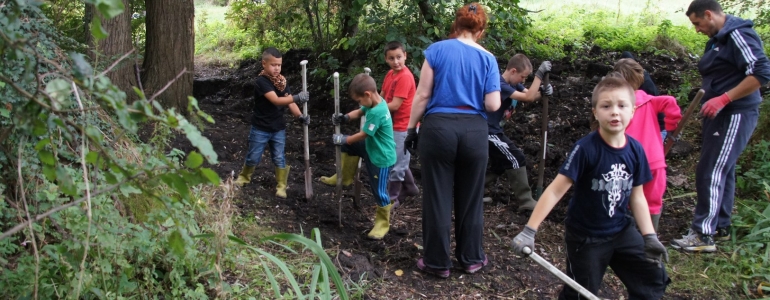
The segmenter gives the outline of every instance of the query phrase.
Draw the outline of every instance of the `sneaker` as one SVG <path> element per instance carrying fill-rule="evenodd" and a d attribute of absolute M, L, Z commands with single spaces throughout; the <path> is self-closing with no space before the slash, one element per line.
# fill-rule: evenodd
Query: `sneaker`
<path fill-rule="evenodd" d="M 485 256 L 484 261 L 480 263 L 474 264 L 463 268 L 466 273 L 472 274 L 478 271 L 488 264 L 489 263 L 488 259 L 489 258 Z"/>
<path fill-rule="evenodd" d="M 422 258 L 418 260 L 417 265 L 418 269 L 422 271 L 436 276 L 442 278 L 448 278 L 450 275 L 450 270 L 448 269 L 436 269 L 429 267 L 428 266 L 424 264 L 423 258 Z"/>
<path fill-rule="evenodd" d="M 712 236 L 699 234 L 690 229 L 687 235 L 683 235 L 682 239 L 677 239 L 673 240 L 671 244 L 673 248 L 677 249 L 681 249 L 688 252 L 703 252 L 710 253 L 716 251 L 716 247 Z"/>
<path fill-rule="evenodd" d="M 483 203 L 489 203 L 493 202 L 493 198 L 489 197 L 483 197 L 483 200 L 482 198 Z"/>
<path fill-rule="evenodd" d="M 730 241 L 731 239 L 731 231 L 730 227 L 725 227 L 727 228 L 717 228 L 717 230 L 714 236 L 715 243 L 716 242 L 721 242 Z"/>

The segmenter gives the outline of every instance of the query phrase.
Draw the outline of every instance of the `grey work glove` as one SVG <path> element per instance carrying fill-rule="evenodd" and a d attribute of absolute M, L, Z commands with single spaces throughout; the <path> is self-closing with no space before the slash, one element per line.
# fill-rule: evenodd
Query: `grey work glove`
<path fill-rule="evenodd" d="M 332 138 L 334 144 L 340 146 L 346 144 L 348 136 L 343 134 L 334 134 Z"/>
<path fill-rule="evenodd" d="M 407 135 L 404 141 L 404 153 L 405 155 L 407 150 L 411 155 L 416 155 L 417 148 L 418 144 L 418 135 L 416 129 L 417 128 L 408 128 L 407 131 Z"/>
<path fill-rule="evenodd" d="M 651 233 L 653 234 L 647 234 L 643 236 L 644 244 L 644 251 L 649 262 L 654 263 L 660 265 L 662 261 L 667 262 L 669 257 L 666 249 L 660 242 L 657 237 L 657 234 Z"/>
<path fill-rule="evenodd" d="M 306 126 L 310 124 L 310 116 L 304 114 L 298 117 L 297 118 L 298 122 Z"/>
<path fill-rule="evenodd" d="M 294 103 L 298 105 L 304 104 L 304 103 L 308 102 L 309 98 L 309 93 L 304 91 L 292 96 L 293 100 Z"/>
<path fill-rule="evenodd" d="M 535 74 L 536 77 L 542 80 L 545 74 L 550 72 L 551 70 L 552 65 L 550 61 L 543 61 L 540 66 L 537 70 Z"/>
<path fill-rule="evenodd" d="M 549 84 L 540 86 L 540 90 L 541 94 L 548 96 L 552 96 L 553 94 L 553 88 L 551 84 L 549 83 Z"/>
<path fill-rule="evenodd" d="M 525 256 L 530 255 L 524 252 L 524 247 L 528 248 L 532 251 L 534 251 L 534 239 L 536 234 L 536 230 L 528 226 L 525 226 L 524 230 L 515 237 L 512 242 L 512 245 L 514 249 L 514 253 Z"/>
<path fill-rule="evenodd" d="M 334 125 L 339 125 L 345 123 L 347 123 L 350 119 L 349 115 L 340 113 L 339 113 L 332 115 L 332 121 Z"/>

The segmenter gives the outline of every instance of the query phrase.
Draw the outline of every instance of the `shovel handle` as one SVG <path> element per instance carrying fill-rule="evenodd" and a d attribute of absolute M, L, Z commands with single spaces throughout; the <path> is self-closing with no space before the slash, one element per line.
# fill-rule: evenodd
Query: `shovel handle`
<path fill-rule="evenodd" d="M 545 268 L 554 275 L 560 279 L 572 288 L 576 290 L 580 294 L 590 300 L 601 300 L 599 298 L 583 287 L 551 264 L 546 260 L 537 254 L 532 251 L 529 247 L 524 247 L 522 250 L 527 256 Z"/>
<path fill-rule="evenodd" d="M 674 132 L 670 133 L 667 137 L 664 148 L 664 157 L 670 152 L 674 145 L 676 141 L 676 136 L 677 138 L 685 126 L 691 116 L 694 112 L 695 108 L 699 105 L 700 101 L 705 93 L 704 89 L 700 89 L 688 107 L 686 111 Z"/>

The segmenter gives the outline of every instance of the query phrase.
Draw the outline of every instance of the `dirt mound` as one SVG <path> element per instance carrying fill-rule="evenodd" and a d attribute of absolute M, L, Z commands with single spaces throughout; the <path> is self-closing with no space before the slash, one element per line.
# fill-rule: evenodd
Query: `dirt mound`
<path fill-rule="evenodd" d="M 308 80 L 311 99 L 308 106 L 313 123 L 309 126 L 315 198 L 309 202 L 304 199 L 304 169 L 302 128 L 287 115 L 286 159 L 290 168 L 288 200 L 274 198 L 275 178 L 269 157 L 265 156 L 255 172 L 252 182 L 242 189 L 240 213 L 251 216 L 257 211 L 269 212 L 273 227 L 281 231 L 296 232 L 300 225 L 304 228 L 320 227 L 326 248 L 353 253 L 352 257 L 342 254 L 338 255 L 341 272 L 354 279 L 365 273 L 383 277 L 383 283 L 372 288 L 369 298 L 413 298 L 419 295 L 430 298 L 452 299 L 462 297 L 501 298 L 553 298 L 561 288 L 560 281 L 529 260 L 513 257 L 509 245 L 511 240 L 522 228 L 527 216 L 515 214 L 513 207 L 498 202 L 485 206 L 485 250 L 491 261 L 490 265 L 476 275 L 466 275 L 456 269 L 448 281 L 439 280 L 416 271 L 415 262 L 421 255 L 421 202 L 419 198 L 409 200 L 394 212 L 391 232 L 381 241 L 368 241 L 364 235 L 371 228 L 375 206 L 366 187 L 360 209 L 353 207 L 351 189 L 344 190 L 342 209 L 342 227 L 338 223 L 338 196 L 333 195 L 334 188 L 326 186 L 317 181 L 318 176 L 334 174 L 334 148 L 331 142 L 333 105 L 331 79 L 310 74 Z M 214 117 L 216 124 L 208 125 L 204 133 L 212 142 L 221 162 L 213 168 L 224 178 L 240 171 L 246 153 L 255 79 L 262 65 L 254 60 L 242 62 L 238 68 L 211 72 L 195 78 L 194 96 L 200 100 L 202 109 Z M 550 101 L 548 150 L 545 171 L 545 186 L 551 181 L 575 141 L 589 132 L 590 96 L 595 83 L 610 70 L 621 54 L 593 49 L 589 55 L 554 61 L 550 78 L 555 91 Z M 531 185 L 536 183 L 538 157 L 541 147 L 541 104 L 536 102 L 522 105 L 504 127 L 507 135 L 526 152 Z M 564 268 L 563 223 L 566 203 L 564 199 L 539 230 L 537 252 L 560 268 Z M 664 93 L 681 85 L 679 76 L 683 70 L 695 68 L 694 62 L 643 53 L 638 58 Z M 673 237 L 686 229 L 690 216 L 690 198 L 680 198 L 668 204 L 661 223 L 662 240 Z M 308 59 L 312 70 L 318 63 L 317 55 L 301 50 L 287 52 L 283 57 L 283 72 L 294 92 L 301 89 L 299 60 Z M 687 172 L 698 150 L 698 140 L 691 140 L 686 148 L 675 157 L 670 175 Z M 613 276 L 606 276 L 600 297 L 617 298 L 624 294 L 622 284 Z M 494 199 L 503 200 L 510 198 L 510 190 L 504 179 L 488 192 Z M 411 168 L 420 184 L 419 159 L 413 159 Z M 343 93 L 343 111 L 348 111 L 356 106 Z M 343 127 L 343 133 L 352 134 L 358 129 L 354 123 Z M 180 140 L 174 147 L 187 150 L 192 148 Z M 402 276 L 393 275 L 396 270 L 404 271 Z M 384 72 L 382 65 L 373 72 Z M 366 185 L 366 175 L 360 176 Z"/>

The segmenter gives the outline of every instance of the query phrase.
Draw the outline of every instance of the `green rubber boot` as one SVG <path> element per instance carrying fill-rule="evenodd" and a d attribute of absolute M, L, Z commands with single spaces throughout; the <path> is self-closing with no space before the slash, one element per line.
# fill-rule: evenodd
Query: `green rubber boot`
<path fill-rule="evenodd" d="M 256 166 L 248 166 L 244 165 L 235 183 L 238 186 L 242 186 L 245 184 L 249 183 L 251 180 L 251 176 L 254 171 L 256 168 Z"/>
<path fill-rule="evenodd" d="M 356 171 L 358 164 L 359 157 L 349 155 L 343 152 L 341 161 L 342 163 L 342 185 L 346 187 L 352 184 Z M 319 180 L 323 183 L 330 186 L 336 186 L 337 182 L 337 174 L 328 177 L 323 175 Z"/>
<path fill-rule="evenodd" d="M 518 205 L 517 212 L 533 211 L 537 203 L 533 198 L 531 189 L 528 183 L 527 173 L 526 168 L 522 167 L 517 169 L 512 169 L 506 170 L 511 186 L 513 192 L 517 200 L 516 203 Z"/>
<path fill-rule="evenodd" d="M 286 193 L 288 176 L 290 168 L 288 165 L 284 168 L 280 168 L 276 167 L 275 170 L 277 184 L 276 191 L 276 196 L 284 199 L 288 197 Z"/>

